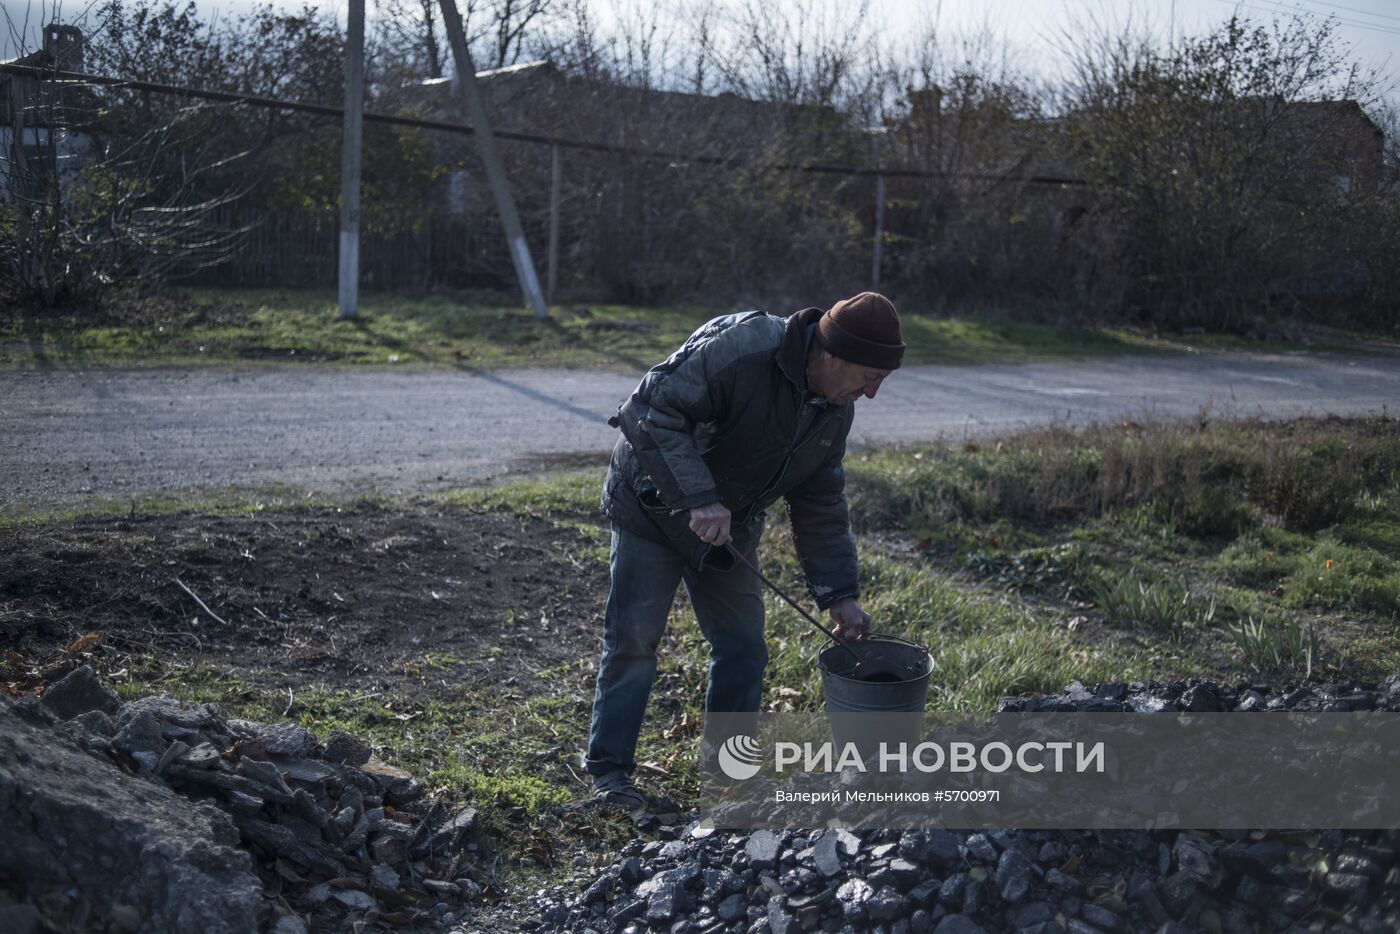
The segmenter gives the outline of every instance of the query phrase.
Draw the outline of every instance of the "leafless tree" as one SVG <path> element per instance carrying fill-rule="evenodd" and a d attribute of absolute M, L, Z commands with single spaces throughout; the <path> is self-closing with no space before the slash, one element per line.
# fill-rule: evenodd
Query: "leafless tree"
<path fill-rule="evenodd" d="M 1102 32 L 1075 47 L 1075 76 L 1067 90 L 1065 155 L 1095 187 L 1089 214 L 1097 268 L 1095 300 L 1158 323 L 1240 328 L 1254 318 L 1298 314 L 1310 298 L 1325 299 L 1362 289 L 1368 250 L 1359 241 L 1372 200 L 1386 196 L 1377 183 L 1379 142 L 1364 112 L 1378 103 L 1379 77 L 1356 66 L 1338 44 L 1335 21 L 1300 14 L 1263 23 L 1233 17 L 1216 29 L 1165 48 L 1127 35 Z"/>
<path fill-rule="evenodd" d="M 922 173 L 918 178 L 892 180 L 890 231 L 886 244 L 891 276 L 918 290 L 927 308 L 969 299 L 991 301 L 1007 293 L 1034 289 L 1043 270 L 1044 195 L 1030 179 L 1044 173 L 1047 128 L 1043 101 L 1032 79 L 1020 71 L 1005 41 L 988 24 L 954 35 L 932 20 L 892 57 L 883 75 L 878 160 Z"/>

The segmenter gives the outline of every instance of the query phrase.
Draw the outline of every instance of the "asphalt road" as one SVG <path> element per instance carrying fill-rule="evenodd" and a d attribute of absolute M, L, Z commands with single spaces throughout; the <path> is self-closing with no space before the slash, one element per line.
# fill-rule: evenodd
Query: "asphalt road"
<path fill-rule="evenodd" d="M 70 503 L 142 492 L 281 484 L 322 492 L 422 490 L 516 474 L 545 464 L 603 455 L 616 437 L 605 421 L 635 385 L 639 374 L 556 370 L 451 371 L 280 365 L 272 366 L 129 369 L 32 369 L 0 371 L 0 502 Z M 984 436 L 1032 426 L 1137 418 L 1189 418 L 1209 404 L 1212 414 L 1280 418 L 1301 415 L 1379 413 L 1400 403 L 1400 355 L 1348 357 L 1330 354 L 1183 354 L 1040 364 L 904 368 L 890 378 L 876 400 L 859 400 L 852 442 L 859 444 Z"/>

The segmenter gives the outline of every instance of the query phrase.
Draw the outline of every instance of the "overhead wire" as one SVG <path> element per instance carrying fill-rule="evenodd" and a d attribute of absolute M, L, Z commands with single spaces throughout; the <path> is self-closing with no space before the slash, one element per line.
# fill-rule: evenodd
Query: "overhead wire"
<path fill-rule="evenodd" d="M 344 119 L 344 108 L 233 92 L 207 90 L 143 81 L 57 70 L 38 66 L 0 63 L 0 71 L 75 84 L 86 84 L 306 113 Z M 630 155 L 651 161 L 664 161 L 670 164 L 695 163 L 733 168 L 742 167 L 745 163 L 737 158 L 699 155 L 659 149 L 646 149 L 533 133 L 497 129 L 490 132 L 500 139 L 620 155 Z M 871 167 L 815 163 L 778 163 L 765 166 L 768 170 L 894 178 L 943 178 L 946 174 L 893 167 Z M 470 135 L 476 132 L 472 125 L 363 111 L 364 121 Z M 1039 184 L 1080 186 L 1088 184 L 1080 179 L 1056 176 L 960 172 L 951 175 L 965 180 L 1018 181 Z"/>
<path fill-rule="evenodd" d="M 1314 16 L 1320 15 L 1315 11 L 1273 0 L 1254 0 L 1255 3 L 1268 3 L 1272 6 L 1257 6 L 1237 0 L 1216 0 L 1237 9 L 1251 10 L 1276 15 L 1283 13 L 1303 14 Z M 1329 14 L 1329 18 L 1342 25 L 1386 35 L 1400 35 L 1400 27 L 1394 27 L 1378 24 L 1369 24 Z"/>
<path fill-rule="evenodd" d="M 1358 14 L 1375 18 L 1392 20 L 1400 23 L 1400 16 L 1397 16 L 1374 12 L 1358 8 L 1327 2 L 1324 0 L 1301 0 L 1303 2 L 1318 6 L 1342 10 Z"/>

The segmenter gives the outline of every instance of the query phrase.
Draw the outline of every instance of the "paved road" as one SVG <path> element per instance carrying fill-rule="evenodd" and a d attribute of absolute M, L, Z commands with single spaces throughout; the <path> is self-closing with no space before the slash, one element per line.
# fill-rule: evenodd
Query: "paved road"
<path fill-rule="evenodd" d="M 489 372 L 289 366 L 239 367 L 0 370 L 0 501 L 75 502 L 89 497 L 186 488 L 286 484 L 319 491 L 423 489 L 511 474 L 570 454 L 602 456 L 616 435 L 604 422 L 633 387 L 638 375 L 588 371 L 510 370 Z M 1126 417 L 1185 417 L 1209 404 L 1216 415 L 1374 414 L 1400 403 L 1400 356 L 1186 354 L 1043 364 L 905 368 L 890 378 L 877 400 L 860 400 L 853 435 L 855 444 L 978 436 L 1055 422 L 1077 423 Z"/>

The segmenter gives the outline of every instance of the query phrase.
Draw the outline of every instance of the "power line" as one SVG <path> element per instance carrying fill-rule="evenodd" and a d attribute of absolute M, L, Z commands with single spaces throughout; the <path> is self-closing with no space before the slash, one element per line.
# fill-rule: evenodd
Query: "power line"
<path fill-rule="evenodd" d="M 1400 23 L 1400 16 L 1396 16 L 1368 11 L 1363 9 L 1355 8 L 1327 2 L 1323 0 L 1301 0 L 1304 2 L 1319 6 L 1323 6 L 1359 14 L 1375 18 L 1392 20 Z"/>
<path fill-rule="evenodd" d="M 1232 0 L 1218 0 L 1234 7 L 1270 13 L 1275 15 L 1286 12 L 1296 14 L 1317 15 L 1314 11 L 1298 6 L 1285 4 L 1276 0 L 1256 0 L 1256 2 L 1271 3 L 1270 7 L 1252 6 Z M 1336 14 L 1328 14 L 1329 18 L 1338 23 L 1352 28 L 1370 31 L 1385 35 L 1400 35 L 1400 28 L 1379 24 L 1362 22 L 1337 16 Z"/>
<path fill-rule="evenodd" d="M 230 92 L 214 91 L 129 79 L 56 70 L 37 66 L 0 63 L 0 72 L 77 84 L 86 84 L 312 114 L 343 119 L 344 111 L 339 107 Z M 996 181 L 1018 181 L 1037 184 L 1082 186 L 1089 184 L 1081 179 L 1043 175 L 1014 176 L 989 173 L 955 173 L 941 174 L 914 169 L 861 167 L 836 164 L 806 163 L 796 164 L 779 163 L 766 166 L 767 170 L 889 178 L 944 178 L 950 176 L 967 180 Z M 650 161 L 662 161 L 671 164 L 696 163 L 734 168 L 749 164 L 737 158 L 706 156 L 663 150 L 645 150 L 632 147 L 508 130 L 494 130 L 492 134 L 501 139 L 619 155 L 631 155 Z M 476 133 L 471 125 L 364 111 L 364 121 L 468 135 Z"/>
<path fill-rule="evenodd" d="M 1232 0 L 1217 0 L 1234 8 L 1274 14 L 1287 13 L 1317 15 L 1315 12 L 1299 6 L 1293 6 L 1272 0 L 1256 0 L 1256 2 L 1275 3 L 1270 7 L 1260 7 Z M 1369 24 L 1339 17 L 1334 14 L 1329 14 L 1329 18 L 1342 25 L 1386 35 L 1400 35 L 1400 29 L 1378 24 Z"/>

